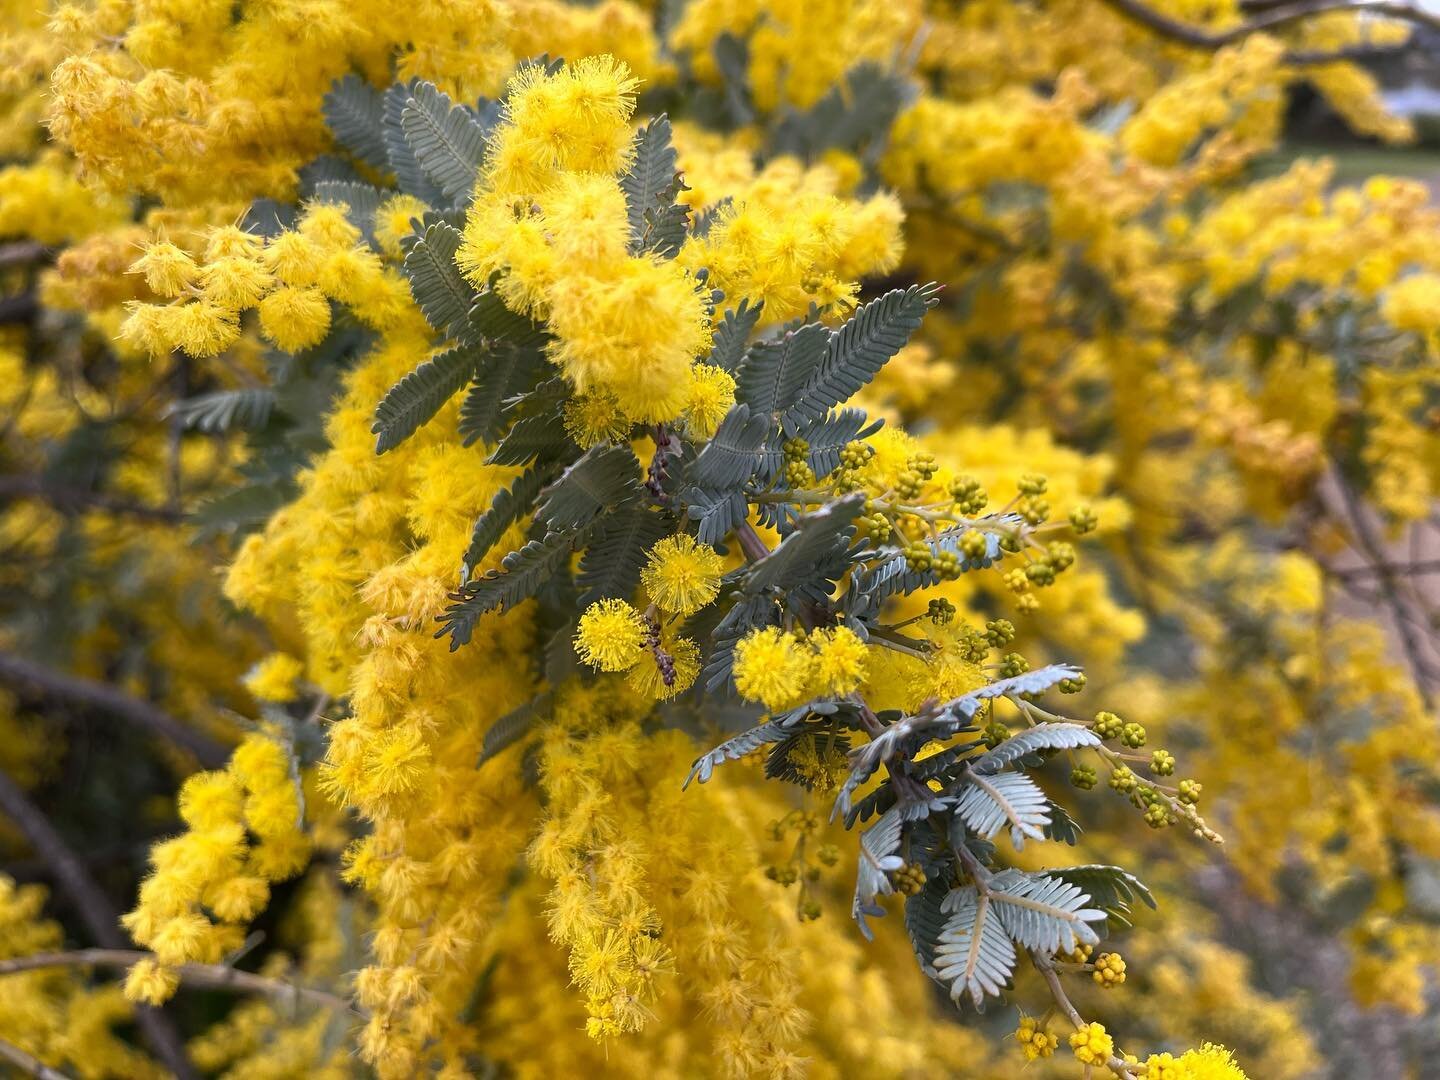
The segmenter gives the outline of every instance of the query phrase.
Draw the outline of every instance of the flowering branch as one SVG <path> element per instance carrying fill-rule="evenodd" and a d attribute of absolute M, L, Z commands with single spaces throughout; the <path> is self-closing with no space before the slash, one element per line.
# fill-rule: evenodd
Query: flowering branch
<path fill-rule="evenodd" d="M 1057 1006 L 1077 1031 L 1086 1029 L 1088 1025 L 1068 997 L 1055 968 L 1050 961 L 1032 951 L 1030 955 L 1033 964 L 1046 983 Z M 1136 1077 L 1141 1075 L 1136 1066 L 1117 1054 L 1112 1053 L 1105 1065 L 1114 1073 L 1121 1076 Z"/>
<path fill-rule="evenodd" d="M 288 999 L 297 1005 L 303 1000 L 328 1009 L 364 1016 L 363 1012 L 346 999 L 322 989 L 286 982 L 220 964 L 187 963 L 176 969 L 183 983 L 197 988 L 259 994 L 277 999 Z M 0 961 L 0 977 L 27 971 L 58 967 L 99 967 L 127 969 L 142 960 L 153 959 L 152 954 L 143 951 L 108 948 L 37 954 Z"/>
<path fill-rule="evenodd" d="M 1216 50 L 1255 34 L 1300 22 L 1326 13 L 1343 12 L 1370 13 L 1440 31 L 1440 17 L 1399 0 L 1306 0 L 1269 9 L 1236 26 L 1221 30 L 1212 30 L 1173 18 L 1136 0 L 1100 0 L 1106 5 L 1163 37 L 1199 49 Z M 1346 60 L 1373 53 L 1373 48 L 1325 51 L 1291 51 L 1283 59 L 1288 64 L 1309 66 Z"/>
<path fill-rule="evenodd" d="M 71 900 L 93 938 L 108 947 L 123 944 L 118 917 L 108 900 L 48 819 L 6 772 L 0 771 L 0 809 L 11 818 L 40 856 L 53 867 L 60 886 Z M 162 1012 L 152 1007 L 139 1007 L 135 1017 L 151 1047 L 173 1072 L 182 1079 L 197 1076 L 187 1058 L 178 1032 Z"/>

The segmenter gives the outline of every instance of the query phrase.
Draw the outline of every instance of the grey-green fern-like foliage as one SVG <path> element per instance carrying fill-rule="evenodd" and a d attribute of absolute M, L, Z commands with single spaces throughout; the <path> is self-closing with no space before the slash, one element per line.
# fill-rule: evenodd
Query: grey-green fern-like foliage
<path fill-rule="evenodd" d="M 582 450 L 567 433 L 562 416 L 573 391 L 548 360 L 546 327 L 507 308 L 492 285 L 478 289 L 456 267 L 463 213 L 499 112 L 495 102 L 455 103 L 428 83 L 411 80 L 381 91 L 352 76 L 335 84 L 324 111 L 342 155 L 320 160 L 306 174 L 310 198 L 340 204 L 373 244 L 374 212 L 391 191 L 365 178 L 379 176 L 428 205 L 405 244 L 404 272 L 436 341 L 436 353 L 392 387 L 375 410 L 376 453 L 398 446 L 461 393 L 457 439 L 520 473 L 477 518 L 437 633 L 457 649 L 470 641 L 481 618 L 537 601 L 549 687 L 576 676 L 570 647 L 578 611 L 598 599 L 635 597 L 647 553 L 662 538 L 684 532 L 719 548 L 739 547 L 747 561 L 724 578 L 719 596 L 683 627 L 703 653 L 693 703 L 715 714 L 733 694 L 734 648 L 747 634 L 769 627 L 848 628 L 863 640 L 895 644 L 882 618 L 892 600 L 938 585 L 941 573 L 891 540 L 865 539 L 859 526 L 869 501 L 861 491 L 795 499 L 787 466 L 798 465 L 821 486 L 881 425 L 849 403 L 908 342 L 937 298 L 934 286 L 897 287 L 861 305 L 839 325 L 826 325 L 818 311 L 770 332 L 759 332 L 760 306 L 712 293 L 716 329 L 708 361 L 736 378 L 736 402 L 708 441 L 665 426 L 637 427 L 614 440 Z M 1096 750 L 1101 741 L 1089 725 L 1044 719 L 1003 740 L 981 726 L 999 701 L 1024 706 L 1080 673 L 1072 666 L 1053 665 L 995 681 L 948 701 L 930 701 L 914 712 L 872 710 L 859 694 L 817 699 L 758 721 L 698 758 L 687 781 L 705 782 L 725 763 L 764 750 L 766 775 L 811 789 L 817 780 L 793 755 L 822 744 L 847 763 L 833 815 L 860 832 L 852 913 L 864 933 L 905 876 L 905 925 L 922 970 L 976 1005 L 1007 987 L 1022 951 L 1042 959 L 1097 941 L 1107 927 L 1124 925 L 1134 899 L 1154 905 L 1145 885 L 1123 868 L 1092 864 L 1033 873 L 1006 867 L 995 841 L 1076 840 L 1080 828 L 1043 782 L 1055 757 Z M 633 250 L 673 259 L 687 238 L 710 228 L 715 210 L 693 216 L 675 199 L 683 187 L 664 115 L 637 132 L 624 190 Z M 824 100 L 810 114 L 787 117 L 773 138 L 796 152 L 869 144 L 899 101 L 896 88 L 868 68 L 851 78 L 880 97 Z M 959 573 L 985 570 L 1019 547 L 1026 524 L 1017 514 L 1003 512 L 956 520 L 924 541 L 924 550 Z M 185 415 L 193 423 L 266 422 L 276 404 L 263 394 L 188 402 Z M 554 704 L 550 690 L 499 720 L 485 738 L 483 761 L 522 741 Z M 528 538 L 487 573 L 475 572 L 517 525 Z M 643 468 L 630 445 L 643 436 L 654 442 L 653 459 Z M 757 520 L 780 537 L 772 549 L 754 531 Z M 260 209 L 284 224 L 285 207 Z"/>

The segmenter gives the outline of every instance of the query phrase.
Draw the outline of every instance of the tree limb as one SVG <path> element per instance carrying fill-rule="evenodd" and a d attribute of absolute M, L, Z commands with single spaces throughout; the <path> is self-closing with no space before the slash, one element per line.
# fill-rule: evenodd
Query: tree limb
<path fill-rule="evenodd" d="M 55 251 L 36 241 L 27 240 L 7 243 L 0 246 L 0 268 L 38 263 L 47 263 L 54 260 Z"/>
<path fill-rule="evenodd" d="M 1375 569 L 1376 585 L 1392 616 L 1396 632 L 1422 700 L 1428 710 L 1434 707 L 1434 700 L 1425 676 L 1426 668 L 1421 647 L 1421 640 L 1407 618 L 1408 609 L 1400 592 L 1396 576 L 1386 558 L 1383 543 L 1358 496 L 1345 479 L 1336 473 L 1336 485 L 1355 545 Z"/>
<path fill-rule="evenodd" d="M 178 523 L 184 519 L 184 513 L 177 508 L 147 505 L 105 493 L 58 485 L 46 481 L 44 477 L 28 475 L 0 475 L 0 498 L 33 497 L 47 500 L 60 512 L 70 514 L 85 509 L 92 509 L 159 522 Z"/>
<path fill-rule="evenodd" d="M 13 820 L 39 855 L 52 865 L 60 888 L 75 906 L 82 922 L 95 940 L 108 947 L 117 948 L 125 944 L 117 914 L 104 894 L 47 818 L 7 773 L 0 771 L 0 809 Z M 147 1006 L 135 1006 L 135 1018 L 151 1049 L 171 1071 L 184 1080 L 198 1076 L 186 1055 L 179 1034 L 169 1020 L 160 1010 Z"/>
<path fill-rule="evenodd" d="M 326 990 L 294 984 L 248 972 L 224 965 L 189 963 L 176 969 L 183 984 L 198 988 L 256 994 L 297 1003 L 304 1001 L 329 1009 L 363 1015 L 351 1002 Z M 153 959 L 152 953 L 136 950 L 106 948 L 37 954 L 0 961 L 0 977 L 27 971 L 58 967 L 99 967 L 124 970 L 143 959 Z"/>
<path fill-rule="evenodd" d="M 1099 0 L 1112 9 L 1161 36 L 1193 48 L 1213 51 L 1257 33 L 1280 28 L 1324 14 L 1339 12 L 1366 13 L 1406 22 L 1440 32 L 1440 16 L 1399 0 L 1304 0 L 1267 7 L 1237 26 L 1215 30 L 1176 19 L 1137 0 Z M 1314 65 L 1353 59 L 1396 50 L 1363 46 L 1332 51 L 1293 51 L 1286 54 L 1283 61 L 1293 65 Z"/>
<path fill-rule="evenodd" d="M 58 671 L 11 653 L 0 651 L 0 681 L 33 687 L 50 696 L 113 714 L 189 751 L 207 768 L 219 767 L 225 760 L 228 754 L 221 745 L 209 737 L 183 724 L 153 704 L 130 695 L 108 684 Z"/>

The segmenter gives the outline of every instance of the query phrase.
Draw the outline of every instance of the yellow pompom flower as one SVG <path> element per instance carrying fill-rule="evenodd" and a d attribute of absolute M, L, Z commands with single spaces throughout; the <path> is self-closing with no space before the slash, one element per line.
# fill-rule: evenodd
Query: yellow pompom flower
<path fill-rule="evenodd" d="M 705 440 L 713 436 L 720 423 L 733 405 L 735 400 L 736 383 L 733 377 L 722 368 L 707 364 L 697 364 L 692 368 L 693 380 L 684 414 L 690 434 L 693 438 Z"/>
<path fill-rule="evenodd" d="M 639 693 L 653 700 L 669 700 L 688 690 L 694 682 L 700 670 L 700 652 L 698 646 L 688 638 L 676 637 L 672 639 L 662 639 L 660 647 L 669 659 L 665 662 L 648 656 L 629 670 L 627 681 Z M 667 669 L 671 681 L 666 682 Z"/>
<path fill-rule="evenodd" d="M 165 314 L 165 328 L 173 345 L 177 345 L 194 358 L 212 357 L 230 347 L 239 338 L 239 326 L 235 312 L 204 300 L 180 306 L 163 309 Z"/>
<path fill-rule="evenodd" d="M 1216 1044 L 1206 1043 L 1201 1048 L 1188 1051 L 1178 1061 L 1184 1070 L 1182 1074 L 1183 1080 L 1248 1080 L 1247 1076 L 1235 1061 L 1230 1051 Z"/>
<path fill-rule="evenodd" d="M 565 405 L 563 419 L 566 432 L 581 447 L 587 449 L 603 442 L 614 442 L 624 439 L 632 426 L 630 421 L 621 411 L 615 396 L 601 389 L 572 397 Z"/>
<path fill-rule="evenodd" d="M 129 1000 L 154 1006 L 162 1004 L 171 998 L 179 985 L 179 975 L 173 968 L 164 967 L 148 957 L 137 961 L 128 971 L 124 984 L 124 996 Z"/>
<path fill-rule="evenodd" d="M 414 222 L 422 220 L 429 207 L 421 200 L 411 195 L 399 194 L 384 201 L 375 213 L 375 236 L 382 249 L 387 255 L 397 258 L 402 256 L 402 241 L 415 231 Z"/>
<path fill-rule="evenodd" d="M 1112 1037 L 1108 1034 L 1103 1024 L 1092 1022 L 1080 1028 L 1069 1037 L 1069 1043 L 1077 1059 L 1085 1065 L 1104 1065 L 1113 1054 L 1114 1046 Z"/>
<path fill-rule="evenodd" d="M 273 277 L 256 259 L 227 255 L 207 265 L 199 272 L 205 297 L 219 306 L 233 310 L 254 306 L 273 283 Z"/>
<path fill-rule="evenodd" d="M 285 653 L 276 652 L 267 656 L 254 666 L 243 681 L 253 696 L 262 701 L 273 702 L 288 702 L 296 697 L 296 683 L 303 673 L 303 666 L 300 660 Z"/>
<path fill-rule="evenodd" d="M 647 632 L 645 620 L 629 603 L 619 599 L 605 599 L 592 604 L 580 618 L 575 639 L 576 650 L 582 660 L 602 671 L 621 672 L 634 666 L 642 659 L 642 648 Z"/>
<path fill-rule="evenodd" d="M 686 533 L 661 539 L 652 549 L 641 573 L 642 582 L 651 599 L 665 611 L 687 616 L 714 600 L 718 593 L 723 564 L 721 557 L 712 547 L 698 542 Z"/>
<path fill-rule="evenodd" d="M 814 675 L 817 685 L 817 691 L 837 696 L 843 696 L 856 690 L 865 681 L 867 649 L 865 642 L 849 627 L 837 627 L 817 632 L 811 640 L 815 650 Z"/>
<path fill-rule="evenodd" d="M 329 303 L 321 292 L 314 288 L 281 287 L 260 301 L 258 308 L 262 333 L 279 348 L 289 352 L 296 352 L 315 345 L 324 338 L 330 327 L 331 312 Z"/>
<path fill-rule="evenodd" d="M 770 627 L 752 633 L 740 641 L 735 648 L 733 673 L 737 688 L 744 698 L 762 703 L 770 710 L 777 711 L 792 707 L 804 699 L 810 684 L 813 654 L 804 642 L 776 627 Z"/>
<path fill-rule="evenodd" d="M 214 926 L 199 912 L 188 912 L 173 917 L 163 922 L 149 944 L 160 963 L 170 966 L 178 966 L 185 963 L 204 959 Z"/>
<path fill-rule="evenodd" d="M 264 263 L 278 280 L 287 285 L 297 287 L 313 285 L 317 280 L 324 252 L 323 248 L 311 237 L 295 231 L 285 231 L 271 240 L 264 253 Z"/>
<path fill-rule="evenodd" d="M 219 918 L 228 922 L 247 922 L 264 910 L 270 895 L 269 885 L 265 878 L 251 875 L 239 875 L 215 882 L 205 893 L 204 902 Z"/>
<path fill-rule="evenodd" d="M 189 776 L 180 789 L 178 800 L 180 817 L 191 828 L 206 832 L 215 831 L 240 820 L 244 792 L 227 772 L 201 772 Z"/>
<path fill-rule="evenodd" d="M 146 246 L 143 255 L 128 268 L 131 273 L 143 274 L 147 287 L 158 296 L 172 298 L 179 295 L 194 282 L 197 274 L 197 267 L 190 255 L 174 244 L 166 241 L 159 241 Z"/>
<path fill-rule="evenodd" d="M 237 226 L 231 225 L 211 229 L 208 235 L 204 256 L 207 263 L 227 258 L 251 259 L 259 255 L 263 247 L 264 242 L 262 238 Z"/>
<path fill-rule="evenodd" d="M 171 309 L 158 305 L 129 301 L 126 306 L 128 314 L 119 331 L 120 339 L 151 356 L 160 356 L 172 349 L 172 344 L 168 314 Z"/>
<path fill-rule="evenodd" d="M 299 232 L 302 237 L 329 253 L 339 250 L 349 250 L 361 241 L 361 232 L 348 219 L 344 207 L 332 204 L 319 204 L 308 207 L 299 222 Z"/>

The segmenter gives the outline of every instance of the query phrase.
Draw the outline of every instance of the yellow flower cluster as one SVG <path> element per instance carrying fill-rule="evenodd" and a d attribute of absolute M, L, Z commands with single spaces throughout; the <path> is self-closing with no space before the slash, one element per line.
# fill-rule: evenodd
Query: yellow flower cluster
<path fill-rule="evenodd" d="M 41 155 L 33 163 L 8 165 L 0 169 L 0 237 L 25 235 L 43 244 L 56 245 L 75 239 L 81 239 L 127 221 L 129 216 L 123 201 L 82 184 L 59 153 L 51 151 Z"/>
<path fill-rule="evenodd" d="M 1027 1062 L 1033 1062 L 1039 1059 L 1052 1057 L 1058 1045 L 1058 1036 L 1042 1027 L 1034 1017 L 1022 1016 L 1015 1034 Z"/>
<path fill-rule="evenodd" d="M 547 813 L 529 853 L 532 865 L 553 884 L 548 903 L 551 938 L 569 950 L 571 978 L 585 996 L 589 1033 L 597 1038 L 642 1030 L 648 1020 L 661 978 L 673 972 L 673 960 L 659 916 L 646 899 L 645 874 L 650 853 L 635 840 L 639 832 L 627 817 L 639 810 L 615 796 L 617 785 L 634 781 L 630 771 L 642 751 L 643 738 L 635 720 L 624 714 L 643 714 L 643 698 L 639 709 L 572 686 L 563 690 L 556 708 L 568 720 L 551 728 L 542 740 L 540 771 Z"/>
<path fill-rule="evenodd" d="M 894 52 L 922 34 L 922 5 L 915 0 L 892 3 L 864 0 L 858 3 L 838 0 L 782 0 L 778 2 L 701 0 L 686 6 L 669 34 L 670 47 L 687 55 L 699 79 L 718 86 L 724 79 L 714 54 L 717 39 L 727 34 L 747 42 L 745 75 L 757 106 L 770 112 L 785 104 L 808 109 L 839 83 L 851 68 L 866 61 L 888 63 Z"/>
<path fill-rule="evenodd" d="M 660 541 L 651 551 L 641 572 L 641 580 L 648 595 L 664 611 L 688 617 L 716 598 L 724 562 L 715 550 L 684 533 Z"/>
<path fill-rule="evenodd" d="M 67 340 L 35 363 L 34 342 L 6 332 L 0 351 L 6 468 L 40 469 L 52 444 L 100 418 L 143 416 L 105 483 L 154 506 L 187 503 L 245 456 L 235 441 L 170 435 L 156 413 L 161 362 L 226 386 L 263 373 L 262 342 L 292 353 L 324 338 L 339 303 L 379 336 L 350 369 L 325 424 L 330 446 L 298 474 L 299 495 L 239 548 L 225 591 L 267 625 L 269 645 L 226 623 L 207 560 L 179 532 L 9 495 L 0 518 L 7 586 L 83 535 L 93 578 L 133 589 L 68 641 L 78 673 L 108 677 L 125 636 L 144 643 L 124 686 L 213 731 L 245 695 L 286 703 L 302 680 L 339 699 L 315 802 L 346 806 L 364 832 L 344 858 L 350 891 L 307 883 L 304 941 L 331 955 L 316 976 L 359 966 L 364 1057 L 384 1076 L 465 1075 L 484 1057 L 520 1075 L 908 1075 L 936 1069 L 1009 1077 L 973 1032 L 936 1017 L 899 932 L 866 952 L 831 925 L 797 924 L 782 888 L 760 876 L 751 835 L 790 809 L 752 777 L 678 796 L 692 743 L 639 725 L 649 703 L 691 685 L 699 650 L 671 627 L 716 598 L 719 556 L 679 535 L 656 548 L 641 580 L 655 617 L 619 599 L 586 611 L 575 640 L 583 660 L 629 677 L 563 687 L 541 736 L 539 802 L 512 759 L 481 759 L 496 723 L 539 691 L 536 623 L 525 608 L 481 622 L 470 652 L 452 656 L 428 636 L 475 516 L 514 474 L 455 444 L 453 403 L 410 441 L 377 461 L 368 425 L 383 391 L 431 354 L 430 334 L 395 266 L 421 205 L 400 195 L 375 215 L 376 255 L 340 206 L 310 205 L 292 229 L 265 240 L 232 225 L 254 196 L 293 196 L 298 166 L 329 148 L 319 100 L 336 76 L 435 78 L 457 101 L 511 91 L 466 222 L 467 270 L 554 333 L 553 360 L 579 390 L 564 422 L 581 446 L 627 438 L 635 422 L 675 421 L 705 440 L 734 400 L 733 375 L 708 365 L 713 298 L 764 300 L 764 323 L 851 306 L 865 277 L 896 272 L 952 282 L 945 309 L 861 401 L 932 424 L 919 439 L 883 431 L 854 483 L 882 501 L 926 451 L 974 476 L 996 507 L 1020 500 L 1023 474 L 1044 472 L 1054 508 L 1098 510 L 1107 564 L 1060 575 L 1016 649 L 1079 658 L 1134 700 L 1126 715 L 1196 743 L 1207 792 L 1234 822 L 1232 856 L 1251 892 L 1272 898 L 1283 856 L 1335 890 L 1359 869 L 1377 882 L 1361 926 L 1348 935 L 1357 998 L 1417 1009 L 1440 943 L 1407 913 L 1407 860 L 1440 855 L 1440 829 L 1423 793 L 1440 755 L 1421 699 L 1373 626 L 1327 621 L 1322 572 L 1302 554 L 1245 567 L 1252 515 L 1281 522 L 1337 463 L 1365 470 L 1367 498 L 1395 522 L 1428 517 L 1440 460 L 1430 403 L 1437 319 L 1436 217 L 1419 185 L 1382 181 L 1336 190 L 1325 168 L 1303 164 L 1266 183 L 1216 190 L 1277 137 L 1285 93 L 1307 81 L 1361 130 L 1397 139 L 1407 128 L 1378 109 L 1373 79 L 1354 65 L 1286 66 L 1280 52 L 1394 39 L 1384 21 L 1330 14 L 1212 54 L 1173 46 L 1093 0 L 948 4 L 693 1 L 661 38 L 648 5 L 517 0 L 396 5 L 300 0 L 224 5 L 0 5 L 4 150 L 0 233 L 72 245 L 40 280 L 40 296 L 118 342 L 119 374 Z M 189 834 L 161 845 L 132 924 L 158 956 L 130 973 L 135 997 L 168 997 L 180 960 L 218 958 L 265 902 L 269 884 L 305 863 L 297 785 L 275 741 L 252 735 L 226 772 L 192 778 L 181 800 Z M 925 660 L 869 646 L 849 630 L 761 630 L 736 647 L 735 677 L 746 697 L 778 710 L 820 692 L 909 706 L 984 683 L 974 625 L 1034 609 L 1037 593 L 1023 574 L 965 575 L 934 590 L 962 613 L 924 628 Z M 723 134 L 676 121 L 684 204 L 711 222 L 670 260 L 634 251 L 622 192 L 639 78 L 667 95 L 691 76 L 729 92 L 738 127 Z M 140 1056 L 106 1033 L 127 1014 L 120 996 L 55 973 L 0 979 L 0 1034 L 57 1067 L 141 1074 Z M 866 149 L 768 155 L 775 122 L 818 104 L 860 63 L 917 65 L 925 90 Z M 339 1075 L 350 1066 L 327 1023 L 251 1002 L 191 1047 L 198 1066 L 239 1075 Z M 1229 1000 L 1179 967 L 1145 962 L 1133 974 L 1192 1037 Z M 1193 675 L 1135 678 L 1144 609 L 1200 642 Z M 1210 1046 L 1140 1066 L 1168 1080 L 1238 1080 L 1230 1054 Z M 1248 18 L 1239 1 L 1166 0 L 1170 16 L 1218 29 Z M 375 916 L 361 959 L 340 962 L 332 912 L 359 906 Z M 1293 332 L 1236 316 L 1255 284 L 1266 298 L 1298 299 Z M 28 781 L 61 743 L 29 732 L 15 761 L 6 728 L 4 768 Z M 1328 320 L 1341 307 L 1357 312 L 1367 345 L 1359 377 Z M 34 893 L 6 890 L 4 936 L 34 922 Z M 1275 653 L 1236 657 L 1235 609 Z M 1114 1051 L 1098 1023 L 1071 1039 L 1082 1062 Z M 1282 1069 L 1222 1033 L 1263 1076 L 1300 1076 L 1300 1051 Z M 15 953 L 56 948 L 59 932 L 15 931 Z M 514 63 L 544 53 L 584 59 L 551 72 Z M 943 468 L 919 486 L 929 501 L 959 477 Z M 34 155 L 42 111 L 61 149 Z M 922 538 L 925 524 L 897 512 L 894 528 Z M 513 527 L 479 571 L 525 538 Z M 202 597 L 198 618 L 173 601 L 181 590 Z M 1025 1054 L 1055 1043 L 1032 1023 Z M 1128 120 L 1099 107 L 1134 100 Z M 892 192 L 871 193 L 875 162 Z"/>
<path fill-rule="evenodd" d="M 79 971 L 51 967 L 8 975 L 0 980 L 0 1037 L 54 1070 L 63 1069 L 75 1076 L 143 1075 L 151 1066 L 146 1057 L 123 1037 L 119 1029 L 132 1022 L 132 1008 L 116 985 L 90 987 Z M 61 925 L 42 916 L 47 892 L 37 885 L 17 886 L 11 878 L 0 875 L 0 959 L 6 960 L 60 950 L 65 935 Z"/>
<path fill-rule="evenodd" d="M 839 311 L 854 305 L 859 278 L 890 272 L 900 261 L 902 208 L 892 195 L 880 192 L 864 200 L 841 197 L 842 180 L 828 164 L 805 168 L 791 157 L 774 158 L 757 172 L 747 154 L 732 162 L 733 149 L 681 131 L 678 135 L 679 166 L 697 185 L 686 201 L 698 209 L 703 197 L 732 192 L 732 205 L 721 210 L 705 236 L 688 239 L 677 260 L 693 269 L 706 268 L 710 284 L 719 288 L 732 308 L 743 298 L 763 302 L 765 321 L 780 321 L 805 313 L 811 304 Z"/>
<path fill-rule="evenodd" d="M 1246 1080 L 1245 1075 L 1235 1063 L 1232 1055 L 1225 1048 L 1206 1043 L 1202 1048 L 1187 1051 L 1177 1059 L 1168 1053 L 1150 1056 L 1144 1063 L 1144 1080 Z"/>
<path fill-rule="evenodd" d="M 629 685 L 649 698 L 662 700 L 677 696 L 690 688 L 699 672 L 700 656 L 698 647 L 693 640 L 662 629 L 654 619 L 640 613 L 624 600 L 608 599 L 591 604 L 578 621 L 575 642 L 576 651 L 583 661 L 601 671 L 615 673 L 628 672 Z"/>
<path fill-rule="evenodd" d="M 170 241 L 153 241 L 131 268 L 156 296 L 173 298 L 169 304 L 133 303 L 121 333 L 129 341 L 158 357 L 178 347 L 194 357 L 210 357 L 231 347 L 240 337 L 240 312 L 257 307 L 261 333 L 277 347 L 295 353 L 318 343 L 331 327 L 330 299 L 350 306 L 361 319 L 377 329 L 390 329 L 414 316 L 407 283 L 394 269 L 387 269 L 378 255 L 357 244 L 361 233 L 347 220 L 342 206 L 313 204 L 294 231 L 284 231 L 267 241 L 232 225 L 215 229 L 209 235 L 200 260 Z"/>
<path fill-rule="evenodd" d="M 179 981 L 171 969 L 192 961 L 215 963 L 242 943 L 246 925 L 267 906 L 271 884 L 294 876 L 308 863 L 312 843 L 304 828 L 299 780 L 291 754 L 270 734 L 258 733 L 241 742 L 224 771 L 196 773 L 186 781 L 180 792 L 180 815 L 190 831 L 156 845 L 151 854 L 151 873 L 141 888 L 138 907 L 123 919 L 135 940 L 153 951 L 155 959 L 136 963 L 126 981 L 126 994 L 132 999 L 156 1005 L 172 995 Z"/>
<path fill-rule="evenodd" d="M 1118 142 L 1124 151 L 1151 165 L 1175 166 L 1186 156 L 1196 156 L 1195 169 L 1221 172 L 1240 164 L 1277 140 L 1285 106 L 1283 87 L 1288 75 L 1278 62 L 1284 48 L 1280 41 L 1260 34 L 1217 53 L 1212 64 L 1171 82 L 1149 99 L 1121 130 Z M 1197 144 L 1212 132 L 1217 134 L 1197 150 Z"/>
<path fill-rule="evenodd" d="M 856 690 L 865 681 L 868 651 L 865 642 L 849 627 L 818 629 L 808 634 L 788 633 L 776 626 L 752 632 L 736 644 L 734 656 L 734 679 L 739 692 L 747 699 L 762 703 L 769 711 L 782 711 L 815 696 L 843 696 Z"/>
<path fill-rule="evenodd" d="M 281 703 L 293 700 L 297 695 L 296 683 L 303 673 L 303 666 L 299 660 L 285 653 L 272 653 L 255 665 L 245 678 L 245 684 L 253 696 L 264 702 Z"/>
<path fill-rule="evenodd" d="M 1077 1059 L 1083 1064 L 1089 1066 L 1105 1066 L 1114 1052 L 1114 1042 L 1103 1025 L 1097 1022 L 1091 1022 L 1078 1028 L 1069 1038 L 1069 1044 Z"/>
<path fill-rule="evenodd" d="M 583 59 L 552 74 L 537 66 L 524 67 L 507 88 L 505 120 L 491 141 L 482 186 L 469 209 L 459 263 L 478 287 L 498 275 L 497 290 L 510 308 L 546 322 L 556 338 L 551 355 L 578 391 L 606 395 L 632 422 L 676 420 L 688 405 L 693 384 L 692 365 L 709 343 L 708 293 L 679 263 L 650 254 L 630 254 L 626 200 L 616 177 L 627 164 L 636 81 L 622 64 L 608 57 Z"/>

